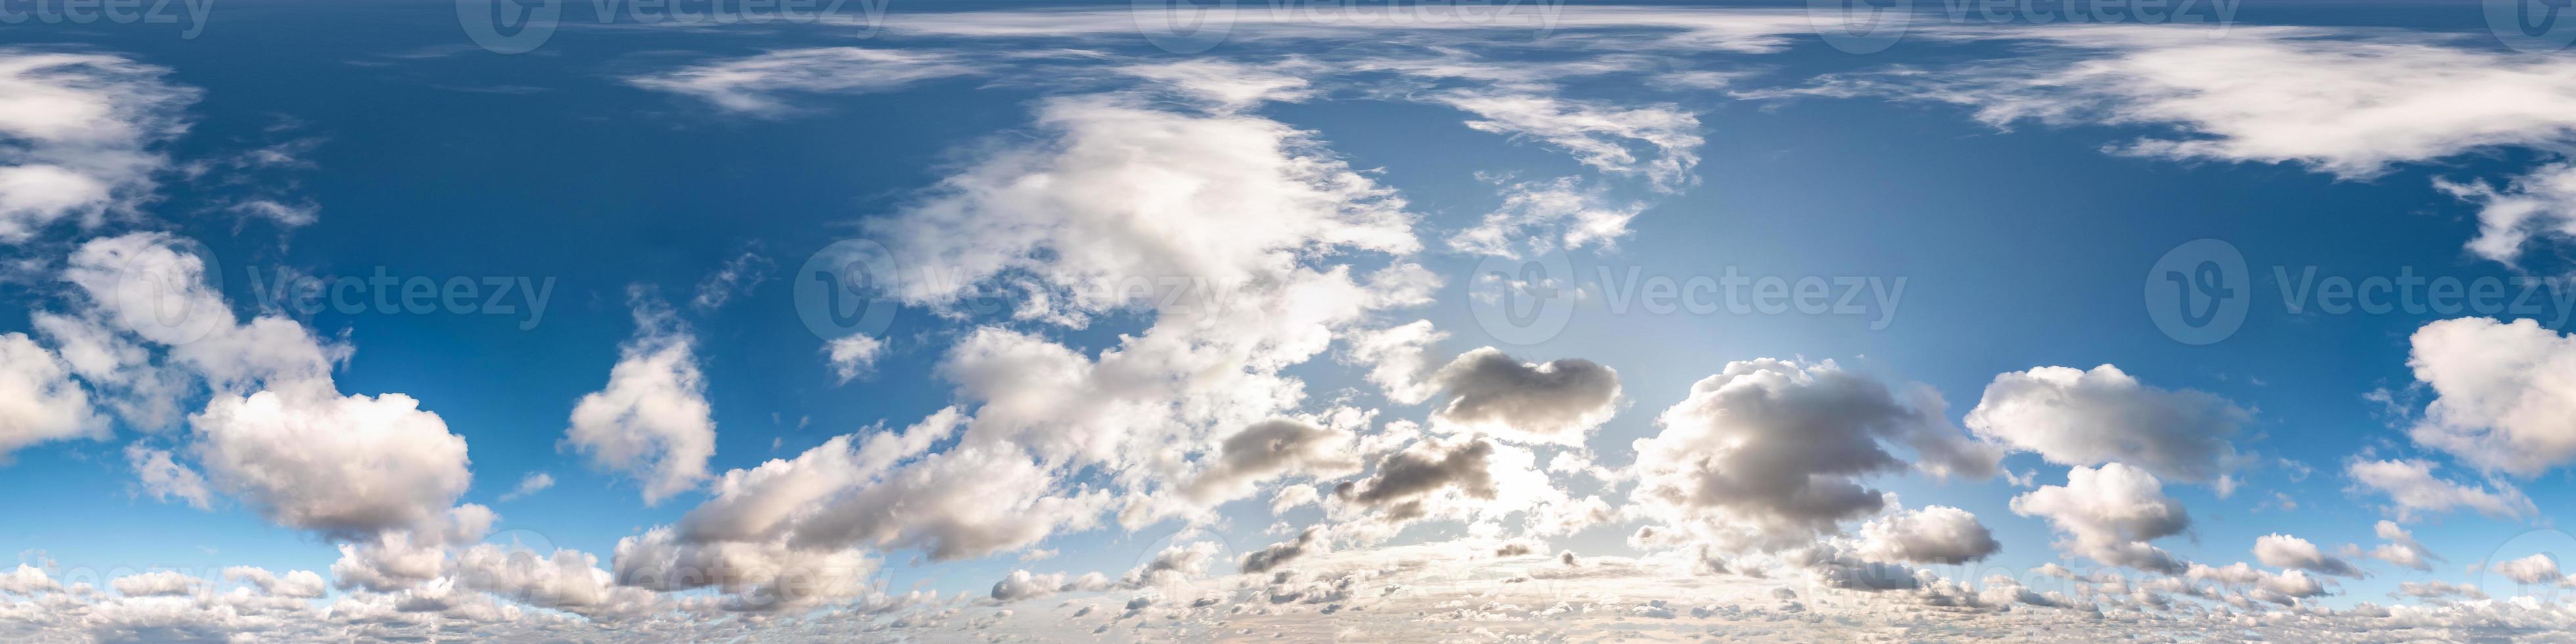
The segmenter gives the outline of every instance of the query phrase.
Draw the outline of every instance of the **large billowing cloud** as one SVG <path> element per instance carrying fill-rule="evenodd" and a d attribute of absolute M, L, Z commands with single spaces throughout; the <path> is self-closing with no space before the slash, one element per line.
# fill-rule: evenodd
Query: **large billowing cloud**
<path fill-rule="evenodd" d="M 631 293 L 637 332 L 622 348 L 604 389 L 583 396 L 574 408 L 564 442 L 599 467 L 630 475 L 642 483 L 642 496 L 649 505 L 695 487 L 708 478 L 707 461 L 715 454 L 715 427 L 705 395 L 706 386 L 694 353 L 695 338 L 665 305 L 644 292 Z"/>
<path fill-rule="evenodd" d="M 1630 497 L 1646 516 L 1729 546 L 1796 547 L 1819 535 L 1839 533 L 1838 524 L 1880 511 L 1886 504 L 1882 493 L 1863 484 L 1862 477 L 1902 471 L 1907 465 L 1886 447 L 1907 444 L 1929 456 L 1932 445 L 1973 459 L 1951 470 L 1992 472 L 1997 455 L 1992 449 L 1956 448 L 1967 439 L 1940 417 L 1937 399 L 1901 399 L 1880 381 L 1827 362 L 1810 364 L 1764 359 L 1732 363 L 1692 387 L 1689 397 L 1660 415 L 1661 434 L 1636 441 L 1638 486 Z"/>
<path fill-rule="evenodd" d="M 2039 454 L 2051 462 L 2073 465 L 2096 465 L 2116 461 L 2143 468 L 2162 476 L 2192 481 L 2212 481 L 2233 467 L 2237 452 L 2228 440 L 2249 418 L 2249 413 L 2221 397 L 2194 390 L 2167 390 L 2147 385 L 2109 364 L 2085 370 L 2063 367 L 2043 367 L 1998 375 L 1987 387 L 1978 406 L 1968 413 L 1963 423 L 1977 435 Z"/>
<path fill-rule="evenodd" d="M 1614 415 L 1621 388 L 1616 370 L 1583 359 L 1565 359 L 1536 364 L 1523 363 L 1490 346 L 1465 353 L 1431 375 L 1430 382 L 1452 398 L 1432 416 L 1437 424 L 1523 441 L 1579 444 L 1588 432 Z"/>
<path fill-rule="evenodd" d="M 0 47 L 0 242 L 25 242 L 48 224 L 69 218 L 94 227 L 110 215 L 133 215 L 138 204 L 151 199 L 155 173 L 167 168 L 170 160 L 156 148 L 187 130 L 183 110 L 197 98 L 197 91 L 163 81 L 168 70 L 110 54 L 42 52 Z"/>
<path fill-rule="evenodd" d="M 2157 477 L 2139 468 L 2119 463 L 2108 463 L 2096 468 L 2079 466 L 2069 469 L 2067 485 L 2042 487 L 2014 498 L 2009 505 L 2016 514 L 2046 518 L 2062 537 L 2057 546 L 2068 554 L 2086 557 L 2104 565 L 2170 573 L 2183 571 L 2187 563 L 2149 542 L 2184 532 L 2192 524 L 2182 504 L 2164 495 Z"/>
<path fill-rule="evenodd" d="M 2487 318 L 2460 318 L 2427 323 L 2412 335 L 2409 362 L 2416 379 L 2430 387 L 2436 396 L 2409 434 L 2419 444 L 2448 452 L 2480 468 L 2531 477 L 2576 459 L 2576 339 L 2561 335 L 2529 319 L 2505 322 Z"/>

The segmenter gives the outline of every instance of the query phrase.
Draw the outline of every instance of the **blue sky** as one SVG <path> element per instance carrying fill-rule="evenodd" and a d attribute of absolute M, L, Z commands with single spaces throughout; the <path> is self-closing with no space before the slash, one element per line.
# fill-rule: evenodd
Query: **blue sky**
<path fill-rule="evenodd" d="M 1303 638 L 1849 636 L 1882 625 L 1931 639 L 2096 631 L 2374 639 L 2532 636 L 2566 620 L 2565 465 L 2576 460 L 2567 315 L 2576 70 L 2558 31 L 2513 29 L 2510 3 L 2205 2 L 2160 18 L 2088 5 L 1978 6 L 1919 1 L 1858 40 L 1826 30 L 1840 5 L 1503 3 L 1488 7 L 1239 3 L 1202 13 L 1127 3 L 895 3 L 710 23 L 654 5 L 567 3 L 526 30 L 487 31 L 487 3 L 235 3 L 169 20 L 1 18 L 0 241 L 10 246 L 0 352 L 0 479 L 28 493 L 0 497 L 2 633 L 42 639 L 568 638 L 1209 639 L 1250 627 Z M 2342 310 L 2335 288 L 2421 278 L 2425 296 Z M 1712 284 L 1781 285 L 1777 310 L 1731 309 Z M 822 272 L 888 313 L 844 325 Z M 2242 307 L 2219 328 L 2168 320 L 2220 300 Z M 2177 294 L 2164 272 L 2217 272 Z"/>

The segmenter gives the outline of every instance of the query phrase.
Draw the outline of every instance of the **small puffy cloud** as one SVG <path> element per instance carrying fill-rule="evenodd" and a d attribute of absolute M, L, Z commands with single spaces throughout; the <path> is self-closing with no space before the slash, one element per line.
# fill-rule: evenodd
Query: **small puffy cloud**
<path fill-rule="evenodd" d="M 602 390 L 584 395 L 573 410 L 563 444 L 582 453 L 594 466 L 632 476 L 643 484 L 642 497 L 648 505 L 696 487 L 708 478 L 707 462 L 715 452 L 715 427 L 705 395 L 706 386 L 694 352 L 695 337 L 664 306 L 639 289 L 631 292 L 637 335 L 620 348 L 620 358 L 610 371 L 608 383 Z"/>
<path fill-rule="evenodd" d="M 1587 360 L 1563 359 L 1540 364 L 1522 363 L 1492 346 L 1465 353 L 1431 375 L 1431 382 L 1453 398 L 1433 415 L 1435 427 L 1450 427 L 1519 441 L 1579 444 L 1587 433 L 1614 415 L 1621 388 L 1616 370 Z"/>
<path fill-rule="evenodd" d="M 2392 504 L 2386 508 L 2399 522 L 2409 522 L 2425 514 L 2439 514 L 2457 508 L 2467 508 L 2491 517 L 2515 518 L 2538 513 L 2536 506 L 2516 488 L 2501 482 L 2493 482 L 2493 488 L 2484 488 L 2439 478 L 2433 473 L 2437 466 L 2428 461 L 2412 459 L 2395 460 L 2354 460 L 2347 465 L 2347 475 L 2358 484 L 2358 489 L 2385 494 Z"/>
<path fill-rule="evenodd" d="M 2326 554 L 2314 544 L 2304 539 L 2289 535 L 2273 533 L 2258 538 L 2252 551 L 2258 561 L 2266 565 L 2280 568 L 2305 570 L 2333 576 L 2350 577 L 2360 577 L 2364 574 L 2349 562 Z"/>
<path fill-rule="evenodd" d="M 1958 508 L 1943 506 L 1927 506 L 1916 510 L 1902 510 L 1866 523 L 1857 530 L 1857 554 L 1871 560 L 1925 564 L 1960 564 L 1984 559 L 2002 549 L 1989 530 L 1973 514 Z"/>
<path fill-rule="evenodd" d="M 1361 462 L 1350 453 L 1354 437 L 1351 432 L 1322 427 L 1300 420 L 1282 418 L 1255 423 L 1224 439 L 1214 461 L 1184 488 L 1184 493 L 1201 505 L 1238 498 L 1252 493 L 1254 485 L 1269 478 L 1290 473 L 1307 473 L 1323 478 L 1357 472 Z"/>
<path fill-rule="evenodd" d="M 504 502 L 512 501 L 529 496 L 545 489 L 549 488 L 555 484 L 555 479 L 547 472 L 531 472 L 523 477 L 511 490 L 501 495 L 500 500 Z"/>
<path fill-rule="evenodd" d="M 2096 465 L 2116 461 L 2140 467 L 2161 476 L 2196 482 L 2215 481 L 2235 465 L 2236 451 L 2227 439 L 2250 419 L 2250 413 L 2221 397 L 2194 390 L 2167 390 L 2147 385 L 2107 363 L 2087 371 L 2064 367 L 2044 367 L 1998 375 L 1986 389 L 1980 402 L 1964 419 L 1964 424 L 1978 435 L 2038 454 L 2050 462 L 2071 465 Z"/>
<path fill-rule="evenodd" d="M 879 339 L 863 334 L 855 334 L 828 341 L 823 350 L 827 362 L 832 369 L 838 382 L 844 384 L 874 369 L 875 363 L 884 350 L 884 343 Z"/>
<path fill-rule="evenodd" d="M 2009 505 L 2016 514 L 2046 518 L 2062 537 L 2056 546 L 2069 554 L 2087 557 L 2104 565 L 2129 567 L 2147 571 L 2171 573 L 2185 571 L 2185 563 L 2149 541 L 2180 534 L 2191 526 L 2183 505 L 2161 493 L 2161 482 L 2145 470 L 2119 463 L 2108 463 L 2096 468 L 2078 466 L 2070 469 L 2066 486 L 2044 486 L 2014 498 Z"/>
<path fill-rule="evenodd" d="M 2565 581 L 2565 577 L 2561 574 L 2559 564 L 2548 553 L 2536 553 L 2525 557 L 2491 564 L 2489 569 L 2517 583 L 2526 585 L 2541 584 L 2560 585 Z"/>
<path fill-rule="evenodd" d="M 219 396 L 190 421 L 200 436 L 195 452 L 209 479 L 236 498 L 247 501 L 279 525 L 351 537 L 434 522 L 471 483 L 464 439 L 449 432 L 439 415 L 418 409 L 418 402 L 402 394 L 311 397 L 309 393 L 264 391 L 245 396 Z"/>
<path fill-rule="evenodd" d="M 1258 574 L 1271 572 L 1298 558 L 1318 552 L 1327 546 L 1323 530 L 1320 526 L 1307 528 L 1295 539 L 1279 543 L 1248 553 L 1238 566 L 1242 573 Z"/>
<path fill-rule="evenodd" d="M 2564 336 L 2527 319 L 2507 323 L 2488 318 L 2458 318 L 2427 323 L 2412 335 L 2409 363 L 2417 380 L 2430 387 L 2435 396 L 2409 434 L 2418 444 L 2448 452 L 2479 468 L 2530 477 L 2576 459 L 2576 424 L 2566 420 L 2576 416 L 2576 379 L 2566 374 L 2576 373 L 2576 337 Z"/>
<path fill-rule="evenodd" d="M 146 447 L 139 443 L 127 445 L 124 451 L 128 463 L 135 471 L 146 493 L 161 501 L 177 498 L 198 509 L 203 510 L 211 508 L 213 495 L 202 476 L 193 469 L 175 462 L 170 452 Z"/>
<path fill-rule="evenodd" d="M 1355 484 L 1345 484 L 1336 493 L 1359 505 L 1373 507 L 1392 507 L 1390 514 L 1397 518 L 1408 518 L 1422 514 L 1422 499 L 1440 490 L 1453 488 L 1467 496 L 1489 499 L 1497 495 L 1496 482 L 1488 465 L 1496 447 L 1491 441 L 1470 438 L 1445 443 L 1428 439 L 1388 456 L 1379 463 L 1375 475 Z"/>
<path fill-rule="evenodd" d="M 2420 571 L 2431 571 L 2430 561 L 2442 561 L 2440 557 L 2432 553 L 2415 540 L 2412 534 L 2393 521 L 2381 520 L 2375 524 L 2376 535 L 2387 542 L 2372 550 L 2369 556 L 2392 564 Z"/>

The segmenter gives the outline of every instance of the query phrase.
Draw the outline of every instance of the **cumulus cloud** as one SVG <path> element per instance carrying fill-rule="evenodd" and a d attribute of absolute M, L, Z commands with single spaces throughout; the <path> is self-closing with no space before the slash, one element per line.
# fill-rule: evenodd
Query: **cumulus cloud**
<path fill-rule="evenodd" d="M 1732 363 L 1692 387 L 1689 397 L 1660 415 L 1661 434 L 1636 441 L 1638 484 L 1630 499 L 1649 517 L 1731 545 L 1797 546 L 1814 536 L 1838 533 L 1838 523 L 1878 512 L 1886 505 L 1882 493 L 1861 484 L 1860 477 L 1902 470 L 1907 464 L 1886 449 L 1889 444 L 1913 445 L 1921 454 L 1947 453 L 1968 455 L 1955 471 L 1993 472 L 1998 453 L 1988 447 L 1972 445 L 1941 417 L 1938 401 L 1921 388 L 1904 400 L 1879 381 L 1826 362 L 1810 364 L 1764 359 Z"/>
<path fill-rule="evenodd" d="M 2433 473 L 2437 466 L 2429 461 L 2410 459 L 2369 461 L 2356 459 L 2347 465 L 2347 475 L 2358 484 L 2357 489 L 2385 494 L 2392 503 L 2386 508 L 2399 522 L 2410 522 L 2424 514 L 2438 514 L 2457 508 L 2467 508 L 2491 517 L 2516 518 L 2537 513 L 2537 507 L 2515 487 L 2495 481 L 2491 487 L 2479 487 L 2440 478 Z"/>
<path fill-rule="evenodd" d="M 1979 404 L 1964 418 L 1964 424 L 1979 436 L 2037 453 L 2051 462 L 2072 465 L 2096 465 L 2116 461 L 2140 467 L 2161 476 L 2197 482 L 2214 481 L 2234 467 L 2238 454 L 2228 441 L 2250 417 L 2250 413 L 2223 398 L 2195 390 L 2166 390 L 2145 384 L 2110 364 L 2085 370 L 2063 367 L 2042 367 L 1999 375 L 1988 385 Z"/>
<path fill-rule="evenodd" d="M 1432 374 L 1429 381 L 1452 398 L 1432 416 L 1436 425 L 1528 442 L 1580 444 L 1587 434 L 1614 415 L 1621 388 L 1616 370 L 1584 359 L 1563 359 L 1538 364 L 1522 363 L 1492 346 L 1467 352 Z"/>
<path fill-rule="evenodd" d="M 823 351 L 827 361 L 834 373 L 838 383 L 844 384 L 874 369 L 877 360 L 883 352 L 884 343 L 876 338 L 861 333 L 831 340 L 825 344 Z"/>
<path fill-rule="evenodd" d="M 573 410 L 563 444 L 583 454 L 593 466 L 630 475 L 642 483 L 642 497 L 648 505 L 695 488 L 709 477 L 706 464 L 715 451 L 715 427 L 705 393 L 706 384 L 694 353 L 695 337 L 664 305 L 639 288 L 629 291 L 637 331 L 635 337 L 620 347 L 620 359 L 611 369 L 605 388 L 583 396 Z"/>
<path fill-rule="evenodd" d="M 1863 524 L 1857 532 L 1857 553 L 1865 558 L 1879 561 L 1927 564 L 1959 564 L 1982 560 L 2000 550 L 2001 545 L 1973 514 L 1958 508 L 1935 505 L 1913 510 L 1902 510 Z"/>
<path fill-rule="evenodd" d="M 157 148 L 186 131 L 185 108 L 196 100 L 198 91 L 165 82 L 168 70 L 111 54 L 50 52 L 0 47 L 0 242 L 25 242 L 50 224 L 68 218 L 93 227 L 112 215 L 128 215 L 152 196 L 154 174 L 169 167 L 169 159 Z"/>
<path fill-rule="evenodd" d="M 2258 561 L 2265 565 L 2279 568 L 2296 569 L 2343 577 L 2360 577 L 2364 574 L 2349 562 L 2337 557 L 2327 555 L 2312 542 L 2290 535 L 2276 533 L 2258 537 L 2252 551 Z"/>
<path fill-rule="evenodd" d="M 78 438 L 104 439 L 108 432 L 107 420 L 94 412 L 87 391 L 72 379 L 70 369 L 55 353 L 35 344 L 25 333 L 0 334 L 0 465 L 8 462 L 12 451 L 41 442 Z"/>
<path fill-rule="evenodd" d="M 2119 463 L 2107 463 L 2097 468 L 2080 466 L 2070 468 L 2065 486 L 2044 486 L 2013 498 L 2009 506 L 2018 515 L 2044 517 L 2062 537 L 2056 546 L 2069 554 L 2086 557 L 2104 565 L 2129 567 L 2147 571 L 2171 573 L 2185 571 L 2185 562 L 2149 542 L 2185 532 L 2191 524 L 2182 504 L 2164 495 L 2158 478 L 2142 469 Z"/>
<path fill-rule="evenodd" d="M 2374 527 L 2376 535 L 2387 542 L 2372 550 L 2369 556 L 2392 564 L 2420 571 L 2431 571 L 2430 561 L 2442 561 L 2440 557 L 2432 553 L 2414 539 L 2413 535 L 2393 521 L 2379 520 Z"/>
<path fill-rule="evenodd" d="M 2576 381 L 2565 374 L 2576 373 L 2576 339 L 2561 335 L 2527 319 L 2508 323 L 2488 318 L 2458 318 L 2427 323 L 2412 335 L 2409 362 L 2416 380 L 2430 387 L 2436 396 L 2409 434 L 2417 443 L 2455 455 L 2482 469 L 2503 471 L 2527 478 L 2576 459 L 2576 425 L 2565 421 L 2576 414 Z"/>
<path fill-rule="evenodd" d="M 760 55 L 709 63 L 670 71 L 626 78 L 627 83 L 647 89 L 670 92 L 701 99 L 724 111 L 774 117 L 790 113 L 789 96 L 799 94 L 859 94 L 893 90 L 923 80 L 972 74 L 974 70 L 951 55 L 936 52 L 848 47 L 827 47 L 771 51 Z"/>
<path fill-rule="evenodd" d="M 2565 585 L 2566 579 L 2555 559 L 2546 553 L 2536 553 L 2525 557 L 2490 564 L 2488 569 L 2518 584 L 2527 585 Z"/>
<path fill-rule="evenodd" d="M 213 495 L 202 476 L 193 469 L 175 462 L 171 453 L 165 450 L 149 448 L 140 443 L 128 444 L 124 451 L 129 466 L 134 469 L 146 492 L 161 502 L 176 498 L 199 510 L 210 509 Z"/>
<path fill-rule="evenodd" d="M 1202 505 L 1248 496 L 1258 482 L 1282 474 L 1301 472 L 1324 478 L 1357 472 L 1361 463 L 1349 453 L 1354 436 L 1348 431 L 1326 428 L 1294 419 L 1273 419 L 1251 425 L 1224 439 L 1217 457 L 1193 480 L 1184 486 L 1184 493 Z"/>

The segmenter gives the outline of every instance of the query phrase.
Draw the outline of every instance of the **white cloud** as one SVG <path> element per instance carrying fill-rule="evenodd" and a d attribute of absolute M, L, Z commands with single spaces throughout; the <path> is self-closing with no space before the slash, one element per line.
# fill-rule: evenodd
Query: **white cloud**
<path fill-rule="evenodd" d="M 1452 431 L 1479 432 L 1506 439 L 1537 443 L 1580 444 L 1590 432 L 1615 414 L 1621 390 L 1617 371 L 1588 360 L 1568 358 L 1542 363 L 1523 363 L 1491 346 L 1464 353 L 1432 374 L 1429 382 L 1452 398 L 1433 415 L 1434 427 Z"/>
<path fill-rule="evenodd" d="M 2194 389 L 2167 390 L 2147 385 L 2109 364 L 2088 371 L 2064 367 L 2042 367 L 1999 375 L 1987 387 L 1978 406 L 1968 413 L 1963 423 L 1977 435 L 2039 454 L 2051 462 L 2072 465 L 2096 465 L 2116 461 L 2139 467 L 2163 476 L 2192 481 L 2213 481 L 2236 466 L 2237 452 L 2228 441 L 2250 417 L 2250 413 L 2223 398 Z"/>
<path fill-rule="evenodd" d="M 2435 464 L 2422 460 L 2353 460 L 2347 467 L 2347 473 L 2362 489 L 2387 495 L 2392 504 L 2387 508 L 2399 522 L 2409 522 L 2426 513 L 2437 514 L 2464 507 L 2491 517 L 2516 518 L 2537 513 L 2537 507 L 2515 487 L 2494 481 L 2492 489 L 2472 486 L 2439 478 L 2433 474 Z"/>
<path fill-rule="evenodd" d="M 639 87 L 700 98 L 725 111 L 770 116 L 789 114 L 788 94 L 855 94 L 889 91 L 923 80 L 972 74 L 974 70 L 951 55 L 936 52 L 848 47 L 828 47 L 782 50 L 654 74 L 629 77 L 625 81 Z"/>
<path fill-rule="evenodd" d="M 1875 561 L 1926 564 L 1959 564 L 1982 560 L 2002 549 L 1989 530 L 1973 514 L 1958 508 L 1935 505 L 1913 510 L 1902 510 L 1863 524 L 1856 533 L 1858 539 L 1857 554 Z"/>
<path fill-rule="evenodd" d="M 2561 574 L 2558 563 L 2548 553 L 2536 553 L 2526 557 L 2494 563 L 2490 565 L 2491 570 L 2518 584 L 2529 585 L 2539 584 L 2562 585 L 2566 578 Z"/>
<path fill-rule="evenodd" d="M 2347 577 L 2359 577 L 2364 575 L 2359 569 L 2343 559 L 2326 554 L 2312 542 L 2293 536 L 2275 533 L 2258 537 L 2252 551 L 2258 561 L 2266 565 L 2280 568 L 2304 570 L 2329 575 Z"/>
<path fill-rule="evenodd" d="M 323 597 L 327 591 L 326 582 L 321 576 L 311 571 L 303 570 L 288 571 L 284 576 L 262 568 L 243 566 L 232 566 L 224 569 L 223 576 L 230 580 L 250 583 L 266 594 L 274 596 L 311 599 Z"/>
<path fill-rule="evenodd" d="M 1705 142 L 1699 135 L 1699 122 L 1692 113 L 1670 104 L 1630 108 L 1539 93 L 1503 90 L 1455 90 L 1430 95 L 1425 99 L 1476 115 L 1467 125 L 1475 130 L 1517 137 L 1532 137 L 1570 152 L 1581 162 L 1604 172 L 1646 177 L 1658 190 L 1675 190 L 1695 181 L 1688 173 L 1699 161 L 1696 149 Z"/>
<path fill-rule="evenodd" d="M 2430 387 L 2436 396 L 2408 435 L 2419 444 L 2451 453 L 2480 468 L 2532 477 L 2576 458 L 2576 409 L 2576 351 L 2576 339 L 2561 335 L 2526 319 L 2509 323 L 2487 318 L 2458 318 L 2427 323 L 2412 335 L 2409 362 L 2416 379 Z"/>
<path fill-rule="evenodd" d="M 172 571 L 154 571 L 116 577 L 109 585 L 122 595 L 132 597 L 187 595 L 205 584 L 205 580 Z"/>
<path fill-rule="evenodd" d="M 1164 84 L 1185 95 L 1207 103 L 1219 111 L 1237 111 L 1266 102 L 1297 102 L 1311 97 L 1316 93 L 1307 79 L 1283 71 L 1312 71 L 1308 65 L 1290 64 L 1269 68 L 1222 60 L 1196 58 L 1171 62 L 1122 66 L 1115 69 L 1119 72 Z"/>
<path fill-rule="evenodd" d="M 507 502 L 527 497 L 535 493 L 551 487 L 555 484 L 555 479 L 547 472 L 531 472 L 523 477 L 512 489 L 500 496 L 500 501 Z"/>
<path fill-rule="evenodd" d="M 0 47 L 0 242 L 25 242 L 49 224 L 71 217 L 89 228 L 111 215 L 131 215 L 139 204 L 151 198 L 153 174 L 167 168 L 170 160 L 156 148 L 187 130 L 183 110 L 198 97 L 196 90 L 165 83 L 166 69 L 107 54 L 42 52 Z"/>
<path fill-rule="evenodd" d="M 632 476 L 642 484 L 642 497 L 648 505 L 695 488 L 709 477 L 706 464 L 715 452 L 715 427 L 705 395 L 706 385 L 694 354 L 695 336 L 663 305 L 638 289 L 629 293 L 637 329 L 635 337 L 620 347 L 620 359 L 611 369 L 605 388 L 583 396 L 572 412 L 564 443 L 584 455 L 594 466 Z"/>
<path fill-rule="evenodd" d="M 2375 533 L 2379 538 L 2388 542 L 2372 550 L 2369 556 L 2389 563 L 2428 573 L 2432 568 L 2429 561 L 2441 561 L 2440 557 L 2432 553 L 2414 539 L 2413 535 L 2393 521 L 2381 520 L 2374 525 Z"/>
<path fill-rule="evenodd" d="M 140 443 L 131 443 L 123 451 L 130 467 L 134 469 L 146 492 L 157 500 L 166 501 L 175 497 L 200 510 L 210 509 L 213 495 L 203 478 L 198 472 L 174 461 L 170 452 L 146 447 Z"/>
<path fill-rule="evenodd" d="M 2172 573 L 2185 570 L 2185 562 L 2149 542 L 2182 533 L 2191 526 L 2182 504 L 2164 495 L 2157 477 L 2141 469 L 2114 462 L 2096 468 L 2080 466 L 2070 468 L 2066 486 L 2044 486 L 2014 498 L 2009 505 L 2016 514 L 2046 518 L 2063 538 L 2057 544 L 2061 550 L 2111 566 L 2123 566 L 2148 571 Z"/>
<path fill-rule="evenodd" d="M 1889 443 L 1927 446 L 1966 442 L 1956 429 L 1940 418 L 1939 402 L 1924 389 L 1904 400 L 1879 381 L 1826 362 L 1809 364 L 1763 359 L 1733 363 L 1693 386 L 1687 399 L 1662 412 L 1658 436 L 1636 441 L 1638 484 L 1630 499 L 1645 516 L 1732 547 L 1755 546 L 1771 549 L 1802 546 L 1813 537 L 1839 533 L 1838 524 L 1880 511 L 1886 505 L 1882 492 L 1862 485 L 1860 477 L 1902 471 L 1907 464 L 1885 449 Z M 1991 475 L 1995 453 L 1985 449 L 1981 471 Z"/>
<path fill-rule="evenodd" d="M 845 384 L 861 375 L 872 371 L 884 347 L 883 341 L 860 333 L 831 340 L 825 344 L 824 351 L 827 362 L 832 368 L 839 383 Z"/>
<path fill-rule="evenodd" d="M 0 464 L 5 464 L 13 451 L 38 443 L 77 438 L 104 439 L 109 433 L 106 419 L 94 414 L 87 391 L 71 378 L 71 372 L 65 362 L 54 353 L 36 344 L 23 333 L 0 334 Z"/>

